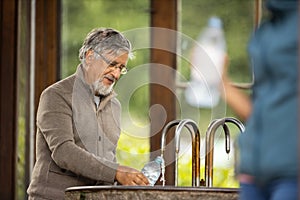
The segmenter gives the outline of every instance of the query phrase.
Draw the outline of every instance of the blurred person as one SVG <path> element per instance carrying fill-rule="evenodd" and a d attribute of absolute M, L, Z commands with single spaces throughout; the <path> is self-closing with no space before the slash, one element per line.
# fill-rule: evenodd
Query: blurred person
<path fill-rule="evenodd" d="M 239 136 L 239 146 L 240 150 L 238 176 L 240 184 L 240 200 L 291 200 L 298 199 L 298 174 L 299 170 L 298 149 L 298 105 L 299 92 L 298 85 L 298 54 L 298 0 L 267 0 L 265 5 L 270 12 L 270 18 L 263 22 L 254 33 L 249 43 L 248 48 L 249 54 L 252 64 L 254 77 L 251 98 L 233 86 L 231 84 L 227 74 L 226 65 L 223 75 L 224 98 L 237 114 L 246 121 L 246 131 Z"/>
<path fill-rule="evenodd" d="M 81 63 L 74 74 L 48 87 L 42 92 L 37 113 L 36 156 L 36 162 L 33 170 L 31 182 L 27 191 L 29 195 L 29 199 L 63 199 L 65 189 L 72 186 L 96 185 L 107 185 L 116 183 L 124 185 L 148 185 L 149 183 L 146 177 L 138 170 L 125 166 L 119 165 L 116 161 L 116 148 L 120 133 L 121 106 L 113 90 L 114 85 L 121 75 L 127 72 L 126 65 L 131 53 L 131 44 L 123 35 L 114 29 L 104 28 L 99 28 L 93 30 L 87 35 L 79 52 L 79 56 Z"/>

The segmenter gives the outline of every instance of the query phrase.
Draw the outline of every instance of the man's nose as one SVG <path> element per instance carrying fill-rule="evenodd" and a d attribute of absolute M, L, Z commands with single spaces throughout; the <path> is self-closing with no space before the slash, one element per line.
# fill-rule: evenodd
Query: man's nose
<path fill-rule="evenodd" d="M 111 73 L 114 77 L 114 78 L 118 80 L 120 76 L 121 72 L 120 74 L 120 69 L 118 68 L 114 68 L 111 72 Z"/>

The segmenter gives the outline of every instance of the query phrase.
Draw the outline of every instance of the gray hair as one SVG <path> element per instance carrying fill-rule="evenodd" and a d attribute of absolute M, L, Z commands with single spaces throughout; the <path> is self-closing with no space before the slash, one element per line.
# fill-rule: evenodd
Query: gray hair
<path fill-rule="evenodd" d="M 107 53 L 112 54 L 116 56 L 122 53 L 127 53 L 129 54 L 129 58 L 131 58 L 131 44 L 129 40 L 123 35 L 119 32 L 116 30 L 109 28 L 97 28 L 92 30 L 92 31 L 88 33 L 79 51 L 79 58 L 82 63 L 84 63 L 86 53 L 90 50 L 94 50 L 98 53 Z"/>

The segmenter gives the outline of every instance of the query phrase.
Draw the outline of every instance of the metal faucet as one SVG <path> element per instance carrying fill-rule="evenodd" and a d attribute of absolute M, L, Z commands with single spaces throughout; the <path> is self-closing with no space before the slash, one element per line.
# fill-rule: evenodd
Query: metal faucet
<path fill-rule="evenodd" d="M 174 126 L 177 126 L 181 120 L 175 120 L 171 121 L 164 127 L 162 131 L 161 144 L 161 155 L 163 156 L 165 150 L 166 142 L 166 134 L 168 133 L 169 129 L 170 129 Z"/>
<path fill-rule="evenodd" d="M 161 145 L 161 154 L 162 158 L 165 150 L 166 135 L 169 129 L 177 125 L 175 133 L 175 186 L 179 185 L 178 184 L 178 164 L 180 144 L 180 137 L 181 131 L 183 127 L 186 127 L 191 135 L 192 141 L 192 186 L 200 186 L 200 133 L 195 122 L 189 119 L 186 119 L 182 120 L 174 120 L 168 123 L 164 128 L 162 132 Z"/>
<path fill-rule="evenodd" d="M 165 185 L 165 165 L 164 154 L 166 146 L 166 135 L 170 129 L 174 126 L 177 126 L 181 120 L 175 120 L 171 121 L 164 127 L 162 131 L 161 144 L 161 157 L 163 158 L 162 169 L 162 177 L 161 179 L 163 183 L 162 184 L 164 187 Z"/>
<path fill-rule="evenodd" d="M 210 187 L 214 186 L 213 185 L 213 168 L 214 138 L 217 129 L 221 126 L 222 126 L 225 134 L 225 147 L 226 153 L 230 153 L 230 133 L 228 128 L 226 124 L 228 122 L 235 124 L 239 129 L 242 132 L 244 132 L 245 128 L 243 124 L 238 120 L 234 118 L 230 117 L 225 117 L 227 118 L 217 119 L 212 121 L 209 126 L 207 131 L 206 132 L 206 145 L 205 166 L 205 186 Z"/>
<path fill-rule="evenodd" d="M 193 120 L 187 119 L 185 119 L 180 122 L 176 128 L 175 135 L 175 154 L 176 152 L 175 161 L 175 182 L 177 186 L 178 184 L 178 162 L 179 156 L 178 158 L 180 147 L 180 137 L 181 131 L 183 127 L 187 127 L 191 136 L 192 142 L 192 186 L 200 186 L 200 143 L 201 141 L 199 129 L 198 130 L 197 125 Z M 186 125 L 190 125 L 192 127 L 192 131 L 189 126 Z"/>

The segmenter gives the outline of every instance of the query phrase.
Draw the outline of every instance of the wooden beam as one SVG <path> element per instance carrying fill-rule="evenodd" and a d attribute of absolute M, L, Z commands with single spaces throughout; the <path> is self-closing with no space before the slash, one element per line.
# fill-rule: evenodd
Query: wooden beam
<path fill-rule="evenodd" d="M 0 4 L 1 13 L 0 22 L 1 35 L 0 40 L 1 45 L 0 56 L 1 69 L 0 78 L 0 186 L 0 193 L 1 199 L 15 199 L 16 175 L 16 152 L 17 118 L 17 100 L 18 102 L 17 91 L 17 40 L 18 26 L 17 22 L 18 10 L 18 0 L 2 0 Z"/>
<path fill-rule="evenodd" d="M 162 130 L 163 126 L 167 124 L 170 121 L 176 119 L 176 107 L 175 84 L 176 76 L 175 78 L 176 62 L 176 45 L 177 37 L 176 39 L 177 23 L 177 0 L 152 0 L 151 3 L 151 53 L 150 58 L 152 63 L 150 70 L 150 96 L 151 134 L 150 143 L 151 159 L 160 154 L 160 150 Z M 174 185 L 175 170 L 174 166 L 175 152 L 172 144 L 174 132 L 173 133 L 169 133 L 166 141 L 169 147 L 172 147 L 166 149 L 165 158 L 164 156 L 167 165 L 166 172 L 166 185 Z"/>
<path fill-rule="evenodd" d="M 35 102 L 36 109 L 38 104 L 41 92 L 48 86 L 55 82 L 59 80 L 60 76 L 60 63 L 59 61 L 60 51 L 60 1 L 59 0 L 36 0 L 36 11 L 35 26 L 36 30 L 35 35 Z"/>
<path fill-rule="evenodd" d="M 45 88 L 54 83 L 60 79 L 60 26 L 60 0 L 36 0 L 35 11 L 35 24 L 32 26 L 35 26 L 35 42 L 34 40 L 35 45 L 34 50 L 35 54 L 34 69 L 34 106 L 34 114 L 36 113 L 39 102 L 40 95 Z M 35 115 L 31 118 L 35 123 Z M 35 144 L 35 138 L 32 139 L 34 140 L 33 144 Z M 36 130 L 35 132 L 31 135 L 35 135 Z"/>

